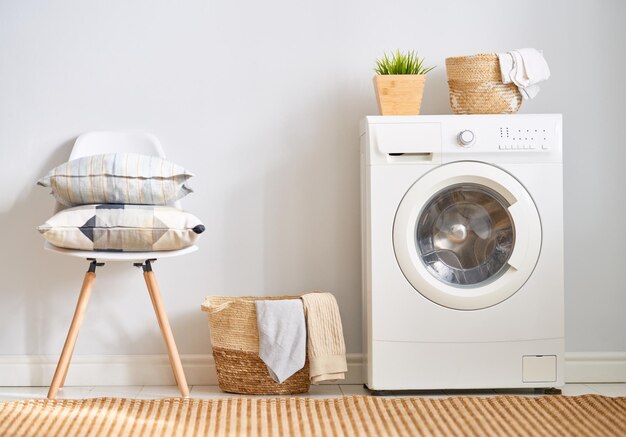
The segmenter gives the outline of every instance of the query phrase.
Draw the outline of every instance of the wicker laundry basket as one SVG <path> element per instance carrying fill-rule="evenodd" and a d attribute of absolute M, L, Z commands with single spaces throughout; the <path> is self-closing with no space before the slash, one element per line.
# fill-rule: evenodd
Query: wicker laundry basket
<path fill-rule="evenodd" d="M 498 56 L 494 54 L 480 54 L 471 56 L 451 57 L 446 59 L 446 68 L 449 88 L 451 109 L 456 114 L 497 114 L 514 113 L 518 111 L 522 102 L 522 96 L 515 84 L 506 84 L 502 82 Z"/>
<path fill-rule="evenodd" d="M 255 300 L 295 299 L 299 296 L 261 297 L 243 297 L 209 296 L 201 306 L 202 310 L 208 313 L 210 336 L 218 378 L 219 387 L 226 392 L 258 395 L 295 394 L 308 392 L 310 385 L 308 358 L 304 367 L 281 384 L 274 381 L 270 376 L 265 364 L 259 357 L 259 337 L 256 314 Z"/>

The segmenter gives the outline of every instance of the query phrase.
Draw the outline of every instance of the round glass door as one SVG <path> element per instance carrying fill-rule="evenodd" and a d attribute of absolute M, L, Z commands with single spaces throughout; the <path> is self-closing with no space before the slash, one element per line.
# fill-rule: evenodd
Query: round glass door
<path fill-rule="evenodd" d="M 412 184 L 400 202 L 393 223 L 393 247 L 400 270 L 414 289 L 429 300 L 448 308 L 462 310 L 474 310 L 486 308 L 503 302 L 517 292 L 530 277 L 538 260 L 541 249 L 542 233 L 540 218 L 534 201 L 521 183 L 505 170 L 486 163 L 467 161 L 459 161 L 436 167 L 423 175 Z"/>
<path fill-rule="evenodd" d="M 472 286 L 492 280 L 502 275 L 508 267 L 507 262 L 513 250 L 515 238 L 515 226 L 507 209 L 510 205 L 502 196 L 487 187 L 474 184 L 459 184 L 442 190 L 434 195 L 423 209 L 417 223 L 416 242 L 420 257 L 430 274 L 448 284 L 459 287 Z"/>

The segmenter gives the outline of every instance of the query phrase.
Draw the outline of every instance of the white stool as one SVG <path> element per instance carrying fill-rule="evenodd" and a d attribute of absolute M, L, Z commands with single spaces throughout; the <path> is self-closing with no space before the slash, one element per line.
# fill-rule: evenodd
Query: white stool
<path fill-rule="evenodd" d="M 188 254 L 199 249 L 195 245 L 181 250 L 158 252 L 116 252 L 73 250 L 59 248 L 47 242 L 43 245 L 45 249 L 65 255 L 87 259 L 90 263 L 83 282 L 75 311 L 63 349 L 47 397 L 52 400 L 56 397 L 58 389 L 63 387 L 80 327 L 96 276 L 96 268 L 104 265 L 104 261 L 113 262 L 125 261 L 143 269 L 143 274 L 165 343 L 176 382 L 183 398 L 190 394 L 179 355 L 161 297 L 159 289 L 151 264 L 158 258 L 168 258 Z M 166 158 L 158 138 L 143 132 L 124 132 L 104 131 L 86 133 L 78 137 L 70 155 L 70 160 L 92 155 L 123 152 L 158 156 Z M 55 213 L 64 208 L 57 203 Z M 180 208 L 180 202 L 176 202 L 173 206 Z"/>

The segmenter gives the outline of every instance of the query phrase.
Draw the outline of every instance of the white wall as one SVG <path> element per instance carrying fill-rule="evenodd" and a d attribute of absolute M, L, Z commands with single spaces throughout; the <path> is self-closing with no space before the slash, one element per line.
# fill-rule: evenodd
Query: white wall
<path fill-rule="evenodd" d="M 42 251 L 43 240 L 34 229 L 52 213 L 52 198 L 33 182 L 66 158 L 77 134 L 94 129 L 145 129 L 160 137 L 171 159 L 195 171 L 194 194 L 185 199 L 185 207 L 203 219 L 208 229 L 200 242 L 201 252 L 188 257 L 157 262 L 155 266 L 181 352 L 190 354 L 208 351 L 207 328 L 199 306 L 206 294 L 284 294 L 317 289 L 334 291 L 341 306 L 349 352 L 360 351 L 360 283 L 358 123 L 364 115 L 377 113 L 371 81 L 373 60 L 386 49 L 415 48 L 438 68 L 428 76 L 423 113 L 449 113 L 444 57 L 528 46 L 543 48 L 554 75 L 534 101 L 524 103 L 522 112 L 564 112 L 565 127 L 567 351 L 626 351 L 625 285 L 626 235 L 623 229 L 626 150 L 623 141 L 625 95 L 625 1 L 529 1 L 525 2 L 479 1 L 432 2 L 416 1 L 266 1 L 260 2 L 198 1 L 0 1 L 0 228 L 4 248 L 0 254 L 0 355 L 59 354 L 87 262 Z M 101 269 L 76 350 L 77 354 L 150 354 L 164 351 L 140 272 L 127 265 L 109 265 Z"/>

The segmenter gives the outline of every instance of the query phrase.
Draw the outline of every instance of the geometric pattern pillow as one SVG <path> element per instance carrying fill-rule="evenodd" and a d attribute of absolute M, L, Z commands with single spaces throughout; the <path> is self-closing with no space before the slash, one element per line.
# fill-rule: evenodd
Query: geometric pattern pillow
<path fill-rule="evenodd" d="M 62 248 L 84 250 L 133 252 L 134 251 L 165 251 L 182 249 L 192 245 L 205 229 L 199 219 L 191 214 L 169 206 L 142 205 L 98 204 L 96 205 L 83 205 L 63 210 L 57 213 L 38 229 L 45 239 L 54 245 Z"/>
<path fill-rule="evenodd" d="M 167 205 L 172 203 L 193 191 L 183 184 L 194 175 L 181 167 L 160 157 L 130 153 L 112 153 L 88 156 L 66 162 L 52 170 L 36 184 L 46 187 L 51 187 L 52 193 L 60 204 L 66 206 L 106 203 Z"/>

